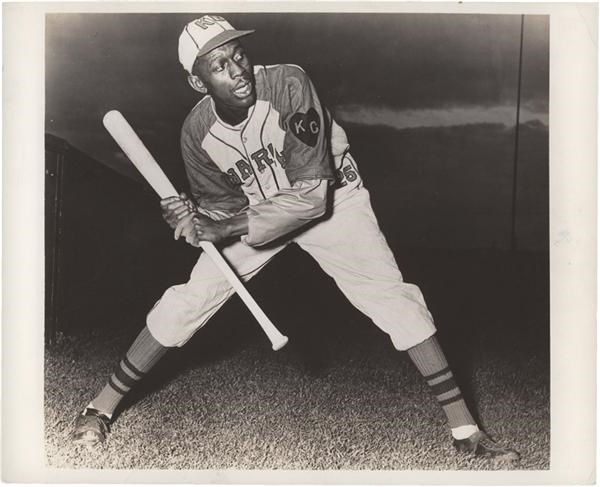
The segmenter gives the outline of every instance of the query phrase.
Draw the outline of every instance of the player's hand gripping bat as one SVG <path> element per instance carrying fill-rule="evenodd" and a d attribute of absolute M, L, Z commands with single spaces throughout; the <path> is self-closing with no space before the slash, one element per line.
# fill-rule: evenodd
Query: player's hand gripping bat
<path fill-rule="evenodd" d="M 172 196 L 180 196 L 158 164 L 121 113 L 116 110 L 111 110 L 104 116 L 103 123 L 105 127 L 131 161 L 162 199 Z M 281 334 L 258 305 L 214 245 L 207 241 L 201 241 L 200 245 L 227 279 L 257 320 L 272 343 L 273 350 L 279 350 L 287 343 L 288 338 Z"/>

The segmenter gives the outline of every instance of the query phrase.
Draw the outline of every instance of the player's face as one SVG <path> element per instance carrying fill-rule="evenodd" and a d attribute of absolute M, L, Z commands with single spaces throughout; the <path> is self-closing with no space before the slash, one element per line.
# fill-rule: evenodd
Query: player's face
<path fill-rule="evenodd" d="M 243 113 L 245 118 L 246 111 L 256 102 L 255 84 L 252 65 L 238 40 L 234 40 L 224 45 L 219 47 L 200 57 L 195 64 L 195 71 L 207 93 L 212 96 L 219 111 L 237 118 L 235 114 Z"/>

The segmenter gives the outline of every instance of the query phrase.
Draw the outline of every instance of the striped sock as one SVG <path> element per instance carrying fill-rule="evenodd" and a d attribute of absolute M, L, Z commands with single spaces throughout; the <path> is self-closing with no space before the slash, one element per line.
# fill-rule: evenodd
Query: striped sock
<path fill-rule="evenodd" d="M 450 427 L 454 432 L 465 430 L 464 425 L 474 425 L 473 432 L 477 430 L 476 423 L 469 411 L 440 346 L 435 336 L 433 336 L 407 351 L 411 359 L 424 377 L 447 417 Z"/>
<path fill-rule="evenodd" d="M 110 418 L 121 400 L 144 376 L 160 359 L 170 349 L 160 344 L 150 333 L 147 327 L 144 327 L 106 384 L 100 393 L 87 407 L 96 409 Z"/>

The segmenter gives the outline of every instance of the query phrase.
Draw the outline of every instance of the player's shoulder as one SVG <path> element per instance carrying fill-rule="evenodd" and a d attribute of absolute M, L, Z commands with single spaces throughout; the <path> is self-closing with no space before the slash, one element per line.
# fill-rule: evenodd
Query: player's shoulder
<path fill-rule="evenodd" d="M 255 73 L 263 72 L 269 76 L 294 75 L 299 75 L 304 74 L 304 76 L 306 72 L 301 66 L 294 64 L 276 64 L 272 65 L 256 65 L 254 69 L 255 69 Z"/>
<path fill-rule="evenodd" d="M 203 134 L 207 133 L 210 128 L 215 122 L 215 117 L 211 105 L 212 102 L 210 96 L 206 96 L 194 106 L 185 119 L 182 128 L 181 133 L 182 141 L 191 138 L 196 139 Z"/>
<path fill-rule="evenodd" d="M 255 66 L 255 77 L 264 77 L 266 83 L 273 87 L 278 86 L 282 87 L 300 83 L 301 84 L 307 83 L 309 78 L 305 70 L 300 66 L 293 64 L 278 64 L 274 65 L 265 65 Z"/>

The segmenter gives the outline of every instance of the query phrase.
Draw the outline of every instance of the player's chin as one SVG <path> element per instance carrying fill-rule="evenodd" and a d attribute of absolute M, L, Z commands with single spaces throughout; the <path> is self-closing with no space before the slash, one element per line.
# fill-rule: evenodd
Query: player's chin
<path fill-rule="evenodd" d="M 234 98 L 236 106 L 247 108 L 253 105 L 256 101 L 256 95 L 254 90 L 253 89 L 250 93 L 244 96 L 234 94 Z"/>

